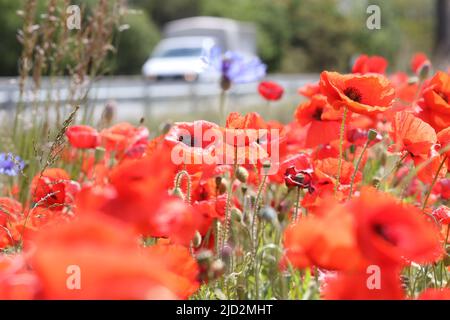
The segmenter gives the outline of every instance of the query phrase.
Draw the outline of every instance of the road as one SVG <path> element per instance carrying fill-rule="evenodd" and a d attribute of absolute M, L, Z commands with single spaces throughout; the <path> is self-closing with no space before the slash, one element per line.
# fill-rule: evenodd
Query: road
<path fill-rule="evenodd" d="M 95 114 L 100 113 L 107 101 L 114 101 L 117 106 L 117 115 L 119 119 L 135 118 L 146 113 L 150 108 L 152 113 L 161 114 L 168 113 L 178 113 L 207 110 L 213 106 L 217 106 L 217 102 L 220 91 L 218 84 L 214 83 L 192 83 L 178 82 L 148 83 L 138 76 L 116 76 L 114 77 L 105 77 L 92 84 L 88 93 L 88 101 L 95 106 Z M 44 79 L 40 90 L 35 95 L 32 89 L 26 89 L 23 100 L 29 104 L 36 100 L 42 102 L 52 100 L 66 101 L 69 96 L 69 83 L 67 78 L 60 78 L 51 86 L 48 79 Z M 297 89 L 307 83 L 317 81 L 319 76 L 315 74 L 290 75 L 274 74 L 266 78 L 275 81 L 282 85 L 285 89 L 284 100 L 294 100 L 298 98 Z M 239 103 L 243 108 L 262 103 L 262 99 L 257 92 L 257 83 L 235 84 L 229 92 L 228 103 L 232 105 Z M 19 100 L 19 91 L 16 79 L 0 78 L 0 109 L 13 109 Z M 88 84 L 79 85 L 80 93 L 87 89 Z"/>

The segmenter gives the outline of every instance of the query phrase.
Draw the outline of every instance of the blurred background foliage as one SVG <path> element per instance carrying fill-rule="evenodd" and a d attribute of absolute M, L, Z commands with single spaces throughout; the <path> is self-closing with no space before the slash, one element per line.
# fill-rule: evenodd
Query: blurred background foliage
<path fill-rule="evenodd" d="M 204 15 L 226 17 L 255 23 L 258 31 L 258 48 L 260 56 L 268 65 L 271 72 L 297 73 L 302 72 L 317 72 L 325 69 L 347 71 L 352 60 L 358 53 L 379 54 L 389 59 L 391 69 L 406 69 L 410 56 L 418 50 L 432 55 L 434 43 L 436 1 L 410 0 L 219 0 L 128 0 L 127 4 L 130 9 L 124 17 L 123 24 L 127 26 L 120 34 L 117 43 L 117 55 L 111 59 L 112 71 L 117 74 L 139 74 L 141 67 L 160 37 L 164 24 L 171 20 L 193 16 Z M 17 71 L 17 59 L 21 50 L 16 38 L 17 29 L 21 26 L 21 20 L 16 13 L 23 1 L 0 0 L 0 75 L 15 75 Z M 369 4 L 378 4 L 381 8 L 381 30 L 369 30 L 366 26 L 367 14 L 366 9 Z M 89 1 L 78 1 L 88 6 L 93 1 Z"/>

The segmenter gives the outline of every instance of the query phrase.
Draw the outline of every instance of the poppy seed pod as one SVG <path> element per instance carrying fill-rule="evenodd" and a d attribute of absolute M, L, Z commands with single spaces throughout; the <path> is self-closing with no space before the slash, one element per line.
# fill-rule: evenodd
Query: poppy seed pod
<path fill-rule="evenodd" d="M 275 210 L 271 207 L 270 206 L 266 206 L 259 211 L 259 216 L 263 219 L 272 223 L 277 219 L 277 214 Z"/>
<path fill-rule="evenodd" d="M 202 237 L 201 235 L 197 230 L 192 241 L 192 244 L 194 248 L 196 248 L 200 247 L 200 246 L 202 242 Z"/>
<path fill-rule="evenodd" d="M 248 179 L 249 174 L 247 170 L 243 167 L 240 166 L 236 169 L 235 174 L 237 179 L 243 183 L 246 183 Z"/>
<path fill-rule="evenodd" d="M 181 189 L 182 188 L 177 187 L 173 189 L 172 194 L 172 195 L 177 197 L 181 199 L 182 200 L 186 199 L 185 198 L 184 194 Z"/>
<path fill-rule="evenodd" d="M 377 131 L 373 130 L 374 129 L 369 129 L 368 134 L 367 136 L 369 141 L 372 141 L 376 139 L 378 134 Z"/>
<path fill-rule="evenodd" d="M 228 183 L 229 183 L 226 179 L 222 179 L 221 182 L 218 187 L 219 194 L 223 194 L 227 191 L 228 187 Z"/>
<path fill-rule="evenodd" d="M 221 88 L 223 91 L 227 91 L 229 90 L 231 86 L 231 82 L 229 78 L 225 76 L 222 76 L 220 84 Z"/>

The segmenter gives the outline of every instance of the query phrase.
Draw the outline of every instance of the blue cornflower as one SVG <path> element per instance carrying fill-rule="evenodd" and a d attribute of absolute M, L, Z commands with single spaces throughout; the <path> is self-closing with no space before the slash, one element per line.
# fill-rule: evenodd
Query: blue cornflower
<path fill-rule="evenodd" d="M 0 153 L 0 174 L 2 174 L 10 176 L 15 176 L 24 168 L 25 164 L 23 160 L 18 156 L 14 156 L 13 154 L 9 153 Z"/>
<path fill-rule="evenodd" d="M 209 53 L 204 56 L 204 61 L 215 69 L 220 72 L 222 77 L 221 82 L 222 87 L 225 91 L 229 88 L 232 83 L 244 83 L 258 81 L 266 75 L 266 65 L 257 57 L 246 57 L 239 53 L 230 51 L 223 53 L 219 47 L 216 46 L 211 49 Z"/>

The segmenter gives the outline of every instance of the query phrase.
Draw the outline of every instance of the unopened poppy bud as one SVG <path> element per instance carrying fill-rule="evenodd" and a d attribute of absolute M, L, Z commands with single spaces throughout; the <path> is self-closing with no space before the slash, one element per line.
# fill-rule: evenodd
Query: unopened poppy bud
<path fill-rule="evenodd" d="M 102 120 L 103 123 L 108 126 L 111 124 L 114 118 L 116 111 L 116 102 L 113 100 L 111 100 L 106 103 L 103 111 L 101 116 Z"/>
<path fill-rule="evenodd" d="M 216 278 L 220 277 L 225 271 L 225 266 L 224 262 L 220 259 L 216 259 L 218 260 L 213 261 L 211 265 L 211 270 L 213 274 L 213 277 Z"/>
<path fill-rule="evenodd" d="M 203 250 L 197 253 L 199 254 L 196 255 L 196 259 L 199 265 L 203 266 L 205 265 L 209 265 L 211 262 L 213 257 L 213 253 L 209 250 Z"/>
<path fill-rule="evenodd" d="M 221 251 L 221 255 L 222 259 L 228 263 L 232 255 L 233 251 L 232 247 L 228 244 L 227 244 L 225 245 L 224 245 L 222 250 Z"/>
<path fill-rule="evenodd" d="M 200 246 L 202 242 L 202 237 L 201 235 L 197 230 L 192 241 L 192 244 L 194 248 L 196 248 L 200 247 Z"/>
<path fill-rule="evenodd" d="M 101 161 L 104 157 L 105 153 L 106 150 L 102 147 L 97 147 L 96 146 L 94 155 L 95 161 L 95 163 L 97 163 Z"/>
<path fill-rule="evenodd" d="M 238 222 L 242 222 L 243 216 L 242 212 L 238 208 L 234 208 L 232 209 L 231 210 L 231 214 L 233 219 Z"/>
<path fill-rule="evenodd" d="M 245 195 L 248 189 L 249 188 L 245 185 L 242 185 L 241 188 L 243 194 Z"/>
<path fill-rule="evenodd" d="M 222 181 L 222 177 L 220 176 L 216 176 L 215 179 L 216 187 L 218 188 L 220 185 Z"/>
<path fill-rule="evenodd" d="M 418 72 L 418 76 L 421 81 L 422 81 L 428 78 L 429 75 L 431 70 L 431 65 L 428 63 L 424 63 L 421 67 Z"/>
<path fill-rule="evenodd" d="M 222 180 L 219 186 L 218 185 L 218 190 L 220 194 L 224 194 L 227 191 L 228 187 L 228 181 L 226 179 L 222 179 Z"/>
<path fill-rule="evenodd" d="M 262 219 L 270 222 L 274 222 L 277 218 L 277 214 L 275 210 L 271 207 L 269 206 L 265 206 L 259 211 L 259 215 Z"/>
<path fill-rule="evenodd" d="M 378 132 L 372 129 L 369 129 L 367 137 L 368 137 L 368 141 L 372 141 L 376 139 L 378 134 Z"/>
<path fill-rule="evenodd" d="M 243 167 L 239 166 L 236 170 L 235 174 L 237 179 L 243 183 L 246 183 L 248 179 L 249 175 L 248 170 Z"/>
<path fill-rule="evenodd" d="M 168 122 L 165 122 L 161 124 L 159 128 L 161 133 L 161 134 L 165 134 L 168 133 L 172 126 L 172 124 Z"/>
<path fill-rule="evenodd" d="M 222 76 L 220 84 L 221 88 L 223 91 L 227 91 L 229 90 L 231 86 L 231 82 L 229 78 L 225 76 Z"/>
<path fill-rule="evenodd" d="M 182 188 L 177 187 L 172 190 L 172 195 L 177 197 L 181 199 L 181 200 L 185 200 L 185 197 L 181 189 Z"/>
<path fill-rule="evenodd" d="M 352 144 L 349 149 L 350 153 L 353 153 L 351 154 L 355 153 L 356 149 L 356 146 L 353 144 Z"/>

